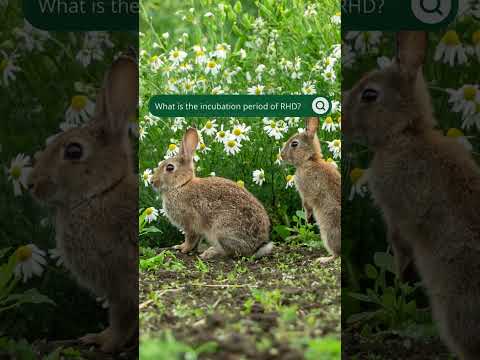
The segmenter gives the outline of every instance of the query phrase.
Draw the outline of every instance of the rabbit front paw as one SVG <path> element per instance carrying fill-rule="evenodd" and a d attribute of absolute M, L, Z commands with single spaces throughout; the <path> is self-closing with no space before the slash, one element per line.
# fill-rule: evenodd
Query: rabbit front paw
<path fill-rule="evenodd" d="M 213 247 L 210 247 L 201 254 L 200 257 L 203 260 L 208 260 L 214 258 L 226 256 L 223 250 L 212 246 Z"/>
<path fill-rule="evenodd" d="M 193 250 L 195 246 L 187 242 L 183 242 L 182 244 L 173 246 L 173 249 L 179 250 L 184 254 L 185 254 Z"/>

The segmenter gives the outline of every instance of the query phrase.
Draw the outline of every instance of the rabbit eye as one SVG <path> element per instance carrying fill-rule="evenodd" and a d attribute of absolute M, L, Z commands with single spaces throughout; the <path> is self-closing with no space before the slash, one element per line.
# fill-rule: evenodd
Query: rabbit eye
<path fill-rule="evenodd" d="M 81 144 L 77 143 L 70 143 L 65 147 L 64 154 L 64 158 L 68 160 L 80 160 L 83 154 L 83 148 Z"/>
<path fill-rule="evenodd" d="M 361 98 L 363 102 L 370 103 L 376 101 L 378 97 L 378 93 L 376 90 L 372 89 L 365 89 L 362 94 Z"/>
<path fill-rule="evenodd" d="M 173 172 L 175 168 L 173 164 L 168 164 L 166 167 L 166 171 L 169 172 Z"/>
<path fill-rule="evenodd" d="M 293 142 L 292 140 L 291 147 L 296 147 L 300 144 L 299 143 L 297 140 L 294 140 Z"/>

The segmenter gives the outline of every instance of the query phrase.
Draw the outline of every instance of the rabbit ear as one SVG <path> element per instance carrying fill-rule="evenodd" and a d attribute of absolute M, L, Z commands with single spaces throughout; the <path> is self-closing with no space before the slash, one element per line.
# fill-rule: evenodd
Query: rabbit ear
<path fill-rule="evenodd" d="M 397 52 L 396 56 L 397 62 L 412 78 L 416 78 L 417 75 L 420 68 L 423 64 L 425 60 L 427 49 L 427 33 L 418 31 L 404 31 L 397 34 Z"/>
<path fill-rule="evenodd" d="M 136 111 L 138 103 L 139 82 L 138 67 L 136 62 L 132 58 L 125 56 L 120 56 L 112 65 L 105 77 L 103 87 L 97 98 L 97 105 L 96 118 L 104 122 L 109 133 L 117 135 L 124 135 L 128 134 L 129 118 L 136 115 Z"/>
<path fill-rule="evenodd" d="M 182 158 L 189 162 L 193 159 L 193 156 L 196 149 L 198 145 L 199 139 L 199 137 L 196 129 L 194 128 L 189 128 L 186 132 L 183 138 L 181 146 L 180 154 Z"/>
<path fill-rule="evenodd" d="M 308 136 L 312 137 L 316 134 L 319 124 L 319 119 L 315 117 L 311 117 L 306 120 L 306 131 L 308 135 Z"/>

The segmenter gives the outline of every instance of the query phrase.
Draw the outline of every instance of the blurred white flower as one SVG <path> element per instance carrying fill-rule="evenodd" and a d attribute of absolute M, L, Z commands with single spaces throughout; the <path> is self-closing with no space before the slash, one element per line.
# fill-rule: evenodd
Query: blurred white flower
<path fill-rule="evenodd" d="M 154 207 L 147 207 L 149 208 L 145 209 L 145 220 L 149 223 L 153 222 L 153 221 L 157 220 L 159 213 L 159 211 Z"/>
<path fill-rule="evenodd" d="M 225 43 L 221 43 L 216 45 L 213 55 L 214 56 L 220 59 L 226 59 L 227 55 L 227 52 L 231 49 L 230 45 L 229 45 Z"/>
<path fill-rule="evenodd" d="M 198 64 L 204 64 L 207 60 L 206 51 L 205 47 L 199 45 L 195 45 L 194 47 L 193 45 L 193 49 L 195 57 L 195 63 Z"/>
<path fill-rule="evenodd" d="M 340 12 L 336 12 L 331 18 L 332 23 L 336 25 L 340 25 L 341 23 L 341 14 Z"/>
<path fill-rule="evenodd" d="M 11 81 L 15 81 L 16 77 L 15 73 L 21 71 L 19 67 L 15 65 L 15 61 L 18 56 L 14 55 L 8 56 L 4 51 L 0 51 L 1 55 L 0 65 L 1 81 L 1 85 L 8 87 Z"/>
<path fill-rule="evenodd" d="M 469 151 L 472 151 L 473 148 L 472 145 L 466 137 L 464 133 L 460 130 L 456 128 L 450 128 L 447 132 L 446 136 L 456 140 L 457 141 L 462 145 Z"/>
<path fill-rule="evenodd" d="M 207 74 L 211 73 L 213 75 L 217 75 L 219 72 L 222 66 L 213 59 L 211 59 L 206 63 L 205 72 Z"/>
<path fill-rule="evenodd" d="M 288 127 L 286 123 L 282 120 L 277 121 L 271 120 L 267 119 L 269 118 L 265 118 L 263 119 L 264 125 L 264 130 L 267 134 L 267 135 L 276 139 L 277 140 L 279 140 L 283 138 L 284 134 L 288 131 Z"/>
<path fill-rule="evenodd" d="M 265 86 L 259 84 L 255 86 L 253 86 L 248 88 L 247 91 L 249 95 L 262 95 L 264 90 Z"/>
<path fill-rule="evenodd" d="M 166 154 L 164 158 L 166 159 L 171 158 L 178 154 L 179 150 L 179 148 L 176 143 L 173 142 L 169 144 Z"/>
<path fill-rule="evenodd" d="M 15 255 L 17 259 L 17 263 L 14 270 L 15 276 L 18 278 L 23 278 L 24 283 L 35 275 L 40 276 L 43 274 L 44 268 L 43 268 L 46 264 L 45 256 L 45 252 L 39 249 L 36 245 L 32 244 L 21 246 L 15 251 Z"/>
<path fill-rule="evenodd" d="M 244 140 L 249 141 L 248 133 L 250 132 L 251 128 L 251 127 L 244 124 L 243 124 L 238 123 L 233 126 L 233 128 L 231 132 L 232 136 L 234 136 L 236 140 L 240 142 Z"/>
<path fill-rule="evenodd" d="M 256 169 L 258 170 L 254 170 L 252 174 L 252 179 L 254 183 L 260 186 L 265 182 L 265 173 L 263 169 Z"/>
<path fill-rule="evenodd" d="M 290 174 L 286 176 L 286 188 L 290 188 L 294 187 L 295 183 L 295 175 L 292 175 Z"/>
<path fill-rule="evenodd" d="M 183 130 L 185 125 L 186 125 L 186 121 L 184 117 L 175 117 L 171 126 L 171 130 L 175 133 Z"/>
<path fill-rule="evenodd" d="M 14 32 L 16 36 L 19 40 L 19 45 L 24 48 L 29 52 L 34 50 L 43 51 L 44 49 L 44 42 L 50 38 L 49 32 L 33 27 L 25 18 L 23 28 L 15 28 Z"/>
<path fill-rule="evenodd" d="M 187 56 L 187 53 L 184 51 L 177 48 L 175 48 L 169 52 L 169 60 L 173 63 L 171 64 L 177 65 L 184 61 Z"/>
<path fill-rule="evenodd" d="M 463 120 L 473 115 L 476 111 L 477 106 L 480 101 L 480 89 L 478 85 L 466 84 L 457 90 L 453 89 L 445 89 L 450 96 L 448 102 L 452 104 L 452 112 L 461 112 Z"/>
<path fill-rule="evenodd" d="M 316 94 L 316 89 L 315 84 L 311 81 L 306 81 L 308 82 L 304 82 L 302 88 L 302 93 L 305 95 L 311 95 Z"/>
<path fill-rule="evenodd" d="M 362 31 L 364 32 L 356 31 L 348 31 L 345 37 L 346 40 L 353 41 L 353 49 L 363 54 L 371 52 L 376 52 L 382 36 L 382 32 L 378 31 Z"/>
<path fill-rule="evenodd" d="M 48 250 L 49 257 L 54 261 L 55 261 L 55 265 L 58 267 L 62 266 L 64 263 L 63 257 L 61 252 L 59 249 L 55 248 Z"/>
<path fill-rule="evenodd" d="M 367 169 L 354 168 L 350 173 L 350 179 L 352 184 L 351 191 L 349 196 L 349 200 L 352 201 L 356 194 L 362 197 L 366 195 L 369 178 L 369 170 Z"/>
<path fill-rule="evenodd" d="M 235 137 L 228 133 L 229 137 L 225 139 L 224 144 L 224 149 L 228 156 L 229 155 L 234 155 L 240 152 L 242 146 L 240 142 L 235 139 Z"/>
<path fill-rule="evenodd" d="M 30 157 L 20 153 L 11 161 L 10 167 L 7 171 L 8 179 L 13 183 L 14 191 L 14 196 L 20 196 L 22 193 L 22 189 L 28 189 L 28 177 L 32 169 L 29 165 L 30 165 Z"/>
<path fill-rule="evenodd" d="M 219 131 L 216 134 L 215 140 L 220 143 L 224 143 L 228 137 L 229 135 L 227 131 L 224 131 L 223 126 L 223 124 L 222 124 Z"/>
<path fill-rule="evenodd" d="M 327 141 L 328 147 L 330 152 L 332 152 L 334 159 L 338 159 L 341 158 L 341 140 L 337 139 L 331 141 Z"/>
<path fill-rule="evenodd" d="M 322 130 L 329 131 L 327 132 L 332 132 L 337 130 L 337 124 L 336 124 L 331 116 L 327 116 L 325 120 L 322 125 Z"/>

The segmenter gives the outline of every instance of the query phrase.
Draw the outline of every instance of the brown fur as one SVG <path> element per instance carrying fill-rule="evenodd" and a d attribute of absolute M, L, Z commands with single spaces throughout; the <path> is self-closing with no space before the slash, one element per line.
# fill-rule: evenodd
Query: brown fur
<path fill-rule="evenodd" d="M 269 238 L 270 222 L 267 214 L 261 203 L 249 192 L 232 181 L 220 177 L 198 178 L 194 175 L 193 154 L 198 144 L 198 135 L 196 129 L 189 129 L 184 137 L 179 155 L 173 158 L 161 162 L 155 172 L 153 179 L 154 186 L 159 190 L 167 216 L 172 223 L 185 232 L 185 243 L 175 247 L 186 253 L 194 249 L 203 236 L 211 246 L 200 257 L 207 259 L 217 256 L 238 256 L 265 255 L 264 249 L 271 249 Z M 173 166 L 175 171 L 167 172 L 167 166 Z"/>
<path fill-rule="evenodd" d="M 383 212 L 389 230 L 389 241 L 393 244 L 398 274 L 402 272 L 412 255 L 430 298 L 434 317 L 438 323 L 442 337 L 453 351 L 463 360 L 480 359 L 480 254 L 480 169 L 464 147 L 433 129 L 435 123 L 426 86 L 421 73 L 421 68 L 426 50 L 425 34 L 413 32 L 399 33 L 400 52 L 398 61 L 391 68 L 372 73 L 354 87 L 344 99 L 344 130 L 347 137 L 362 138 L 375 153 L 370 172 L 371 178 L 369 185 L 374 199 Z M 379 94 L 378 100 L 373 103 L 361 102 L 360 97 L 365 88 L 377 87 Z"/>
<path fill-rule="evenodd" d="M 138 181 L 133 169 L 131 148 L 128 137 L 128 117 L 135 113 L 137 104 L 138 82 L 137 64 L 130 58 L 120 57 L 112 66 L 105 78 L 104 86 L 98 97 L 95 119 L 85 127 L 72 129 L 56 137 L 43 152 L 38 154 L 29 182 L 33 196 L 55 208 L 56 247 L 61 251 L 65 265 L 74 275 L 78 282 L 99 296 L 106 296 L 110 305 L 109 327 L 101 333 L 87 335 L 81 338 L 82 342 L 99 344 L 104 352 L 114 352 L 120 350 L 128 343 L 135 340 L 138 329 L 138 248 L 137 235 Z M 73 143 L 80 144 L 83 150 L 82 158 L 75 160 L 65 158 L 65 149 Z"/>
<path fill-rule="evenodd" d="M 310 118 L 307 122 L 307 128 L 305 132 L 291 137 L 284 146 L 281 153 L 282 159 L 296 167 L 295 182 L 298 191 L 302 199 L 303 206 L 308 220 L 313 215 L 320 230 L 321 236 L 325 246 L 329 253 L 338 257 L 341 253 L 341 178 L 339 172 L 330 164 L 323 160 L 320 144 L 317 134 L 318 122 L 318 118 Z M 291 147 L 294 141 L 299 144 L 295 147 Z"/>

